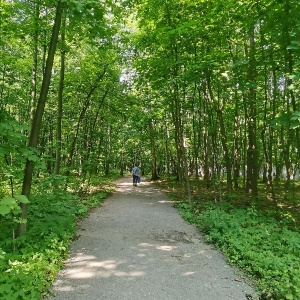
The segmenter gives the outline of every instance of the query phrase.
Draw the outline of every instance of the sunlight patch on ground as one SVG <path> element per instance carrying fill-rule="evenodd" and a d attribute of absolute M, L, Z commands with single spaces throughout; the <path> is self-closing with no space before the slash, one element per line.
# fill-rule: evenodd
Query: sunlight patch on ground
<path fill-rule="evenodd" d="M 133 271 L 128 273 L 127 274 L 131 277 L 140 277 L 145 275 L 145 272 L 139 271 Z"/>
<path fill-rule="evenodd" d="M 166 246 L 160 246 L 156 247 L 156 249 L 164 251 L 171 251 L 179 247 L 171 246 L 164 245 Z"/>
<path fill-rule="evenodd" d="M 80 260 L 82 262 L 89 261 L 87 260 L 92 260 L 96 259 L 96 257 L 92 255 L 87 255 L 83 253 L 77 253 L 77 256 L 70 259 L 71 261 L 75 261 Z M 84 258 L 84 259 L 81 258 L 85 257 Z"/>
<path fill-rule="evenodd" d="M 116 269 L 117 265 L 115 261 L 111 260 L 107 261 L 97 262 L 92 262 L 87 265 L 91 267 L 96 267 L 103 268 L 107 270 L 112 270 Z"/>
<path fill-rule="evenodd" d="M 59 290 L 65 292 L 69 292 L 74 290 L 74 288 L 70 286 L 63 286 L 59 288 Z M 57 284 L 61 284 L 61 282 L 63 281 L 59 280 L 58 279 Z"/>
<path fill-rule="evenodd" d="M 154 245 L 153 244 L 145 243 L 141 243 L 137 246 L 146 247 L 153 247 Z"/>
<path fill-rule="evenodd" d="M 188 276 L 196 274 L 196 272 L 186 272 L 181 275 L 183 276 Z"/>
<path fill-rule="evenodd" d="M 157 201 L 160 203 L 180 203 L 180 201 L 174 201 L 166 200 Z"/>
<path fill-rule="evenodd" d="M 127 191 L 132 191 L 136 189 L 138 190 L 140 188 L 145 185 L 145 183 L 141 183 L 137 184 L 137 187 L 134 187 L 132 181 L 131 182 L 129 178 L 129 180 L 125 182 L 120 182 L 117 184 L 116 191 L 124 192 Z"/>
<path fill-rule="evenodd" d="M 141 181 L 141 183 L 140 184 L 144 186 L 150 186 L 151 184 L 151 182 L 147 181 Z"/>
<path fill-rule="evenodd" d="M 141 247 L 147 247 L 151 248 L 150 247 L 154 248 L 158 250 L 165 251 L 171 251 L 178 248 L 177 246 L 163 245 L 155 245 L 147 243 L 142 243 L 138 245 Z M 149 249 L 141 249 L 141 251 L 144 251 Z"/>
<path fill-rule="evenodd" d="M 131 186 L 129 187 L 133 186 L 133 183 L 132 182 L 122 182 L 124 183 L 119 183 L 118 186 L 123 187 L 124 187 Z"/>
<path fill-rule="evenodd" d="M 80 279 L 89 278 L 93 278 L 95 274 L 94 272 L 86 271 L 85 270 L 83 274 L 81 271 L 81 269 L 77 269 L 75 268 L 71 273 L 70 271 L 70 276 L 68 276 L 69 278 Z"/>
<path fill-rule="evenodd" d="M 131 270 L 127 272 L 123 270 L 119 270 L 122 264 L 124 267 L 125 261 L 109 260 L 97 260 L 97 257 L 86 255 L 79 253 L 77 257 L 72 258 L 70 261 L 72 262 L 69 271 L 64 275 L 68 278 L 79 279 L 87 279 L 95 277 L 104 278 L 108 278 L 113 276 L 122 277 L 133 278 L 143 276 L 146 274 L 142 271 L 136 270 Z M 63 287 L 64 290 L 68 289 L 68 287 Z"/>

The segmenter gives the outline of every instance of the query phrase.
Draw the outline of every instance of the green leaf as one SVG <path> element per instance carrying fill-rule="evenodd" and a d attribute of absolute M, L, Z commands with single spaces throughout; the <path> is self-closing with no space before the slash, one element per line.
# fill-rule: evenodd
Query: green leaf
<path fill-rule="evenodd" d="M 14 221 L 15 223 L 22 224 L 26 224 L 27 223 L 27 219 L 21 218 L 15 218 Z"/>
<path fill-rule="evenodd" d="M 32 154 L 27 157 L 29 161 L 37 162 L 39 159 L 39 157 L 37 155 L 33 154 Z"/>
<path fill-rule="evenodd" d="M 15 195 L 15 199 L 21 203 L 25 204 L 30 203 L 30 202 L 26 196 L 24 195 L 17 195 L 16 197 Z"/>
<path fill-rule="evenodd" d="M 4 205 L 0 204 L 0 215 L 4 216 L 10 213 L 11 210 L 10 209 L 7 205 Z"/>
<path fill-rule="evenodd" d="M 0 147 L 0 155 L 4 155 L 3 156 L 6 154 L 7 154 L 7 153 L 4 148 L 5 147 Z"/>
<path fill-rule="evenodd" d="M 0 202 L 1 205 L 5 205 L 8 206 L 16 204 L 16 200 L 12 197 L 7 197 L 9 196 L 2 198 Z"/>

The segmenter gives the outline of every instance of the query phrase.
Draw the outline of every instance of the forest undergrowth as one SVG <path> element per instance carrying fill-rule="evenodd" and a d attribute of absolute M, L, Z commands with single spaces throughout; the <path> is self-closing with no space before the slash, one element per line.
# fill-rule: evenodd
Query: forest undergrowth
<path fill-rule="evenodd" d="M 300 299 L 300 268 L 299 264 L 300 248 L 299 206 L 300 188 L 295 182 L 288 193 L 282 184 L 278 183 L 276 187 L 277 202 L 270 200 L 268 191 L 260 184 L 259 197 L 255 199 L 248 198 L 242 189 L 237 189 L 229 196 L 221 189 L 205 187 L 204 183 L 198 180 L 192 180 L 193 199 L 191 204 L 185 199 L 184 194 L 176 180 L 162 180 L 156 183 L 176 201 L 176 205 L 185 220 L 198 226 L 205 234 L 206 240 L 222 250 L 229 262 L 239 267 L 252 279 L 260 294 L 260 299 L 290 299 L 295 300 Z M 77 222 L 88 214 L 91 209 L 100 205 L 103 200 L 110 194 L 114 187 L 114 180 L 120 176 L 116 172 L 109 177 L 103 176 L 94 177 L 88 182 L 83 183 L 75 178 L 67 184 L 69 189 L 65 189 L 67 177 L 61 176 L 51 176 L 40 181 L 34 185 L 30 205 L 27 234 L 15 238 L 18 210 L 14 208 L 4 216 L 0 216 L 0 299 L 19 300 L 35 300 L 42 299 L 47 293 L 62 266 L 63 260 L 69 256 L 68 248 L 70 244 L 76 237 Z"/>
<path fill-rule="evenodd" d="M 252 199 L 240 188 L 234 190 L 233 194 L 227 195 L 221 188 L 207 188 L 201 180 L 191 180 L 193 198 L 191 203 L 184 198 L 184 193 L 175 179 L 158 181 L 158 183 L 176 202 L 176 206 L 185 220 L 196 225 L 204 232 L 206 241 L 213 244 L 222 251 L 230 263 L 236 265 L 252 279 L 259 293 L 261 300 L 269 299 L 280 300 L 284 299 L 295 300 L 300 300 L 300 228 L 299 223 L 300 209 L 299 205 L 300 193 L 299 183 L 294 182 L 292 188 L 287 191 L 283 184 L 277 183 L 275 189 L 276 201 L 270 199 L 270 195 L 264 185 L 260 184 L 258 199 Z"/>
<path fill-rule="evenodd" d="M 48 289 L 52 284 L 62 266 L 63 262 L 69 255 L 68 249 L 70 244 L 76 237 L 77 222 L 88 214 L 91 209 L 100 205 L 103 200 L 111 193 L 114 187 L 114 180 L 120 175 L 116 173 L 110 176 L 100 176 L 92 178 L 89 182 L 82 182 L 82 178 L 72 178 L 72 182 L 66 182 L 67 178 L 63 176 L 51 176 L 41 179 L 34 185 L 30 202 L 27 225 L 28 229 L 26 233 L 19 237 L 15 237 L 19 211 L 17 207 L 12 207 L 11 211 L 4 216 L 0 214 L 0 299 L 15 300 L 40 300 L 48 293 Z"/>

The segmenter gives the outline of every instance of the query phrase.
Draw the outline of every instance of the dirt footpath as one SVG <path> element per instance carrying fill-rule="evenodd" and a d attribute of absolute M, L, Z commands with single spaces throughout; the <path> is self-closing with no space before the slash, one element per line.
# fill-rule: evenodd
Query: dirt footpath
<path fill-rule="evenodd" d="M 221 253 L 204 242 L 201 234 L 195 227 L 185 223 L 168 199 L 159 189 L 147 182 L 142 182 L 136 189 L 132 185 L 130 176 L 117 181 L 117 189 L 113 196 L 106 200 L 102 206 L 91 213 L 88 218 L 82 221 L 78 233 L 79 237 L 72 245 L 71 249 L 72 255 L 61 272 L 53 288 L 53 295 L 47 300 L 139 300 L 143 299 L 160 300 L 232 300 L 255 299 L 249 295 L 255 295 L 253 289 L 244 282 L 243 277 L 227 264 Z"/>

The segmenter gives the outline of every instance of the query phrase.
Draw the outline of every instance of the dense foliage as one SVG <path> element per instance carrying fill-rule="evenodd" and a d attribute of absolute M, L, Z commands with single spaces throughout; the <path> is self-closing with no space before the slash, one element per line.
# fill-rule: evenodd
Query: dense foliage
<path fill-rule="evenodd" d="M 248 208 L 264 207 L 263 213 L 282 210 L 286 213 L 276 214 L 278 229 L 270 230 L 268 221 L 262 219 L 252 234 L 260 237 L 264 228 L 274 236 L 287 234 L 284 223 L 292 219 L 299 226 L 299 192 L 298 188 L 300 148 L 299 69 L 300 63 L 300 3 L 295 0 L 167 0 L 116 1 L 106 0 L 0 0 L 0 208 L 1 244 L 6 254 L 1 254 L 1 279 L 7 293 L 13 283 L 2 279 L 14 272 L 17 278 L 32 268 L 28 262 L 42 261 L 40 278 L 46 267 L 47 254 L 59 257 L 60 253 L 50 251 L 52 243 L 63 252 L 74 229 L 70 226 L 64 239 L 60 230 L 60 212 L 53 221 L 50 213 L 58 209 L 61 213 L 76 201 L 75 210 L 66 212 L 72 225 L 75 216 L 88 209 L 77 202 L 84 188 L 94 178 L 118 169 L 121 174 L 135 162 L 139 163 L 143 173 L 150 173 L 153 180 L 176 177 L 182 195 L 191 205 L 196 201 L 221 203 L 234 200 L 236 207 L 243 206 L 244 212 L 236 210 L 218 212 L 224 220 L 232 215 L 242 222 L 242 215 L 248 215 Z M 234 248 L 231 259 L 251 253 L 234 245 L 245 237 L 229 232 L 226 241 L 217 243 L 226 252 Z M 287 268 L 282 285 L 272 287 L 271 293 L 280 298 L 290 286 L 299 284 L 291 281 L 298 269 Z M 40 222 L 47 242 L 36 255 L 37 246 L 28 241 Z M 265 283 L 265 273 L 260 269 L 266 260 L 262 259 L 260 263 L 242 265 Z M 14 258 L 25 245 L 24 262 Z M 211 234 L 217 236 L 220 221 L 216 219 Z M 45 192 L 48 178 L 52 182 L 51 193 Z M 294 286 L 288 297 L 297 297 L 298 290 Z M 253 247 L 259 247 L 261 241 L 254 239 Z M 65 209 L 60 204 L 59 199 L 65 199 Z M 269 277 L 276 278 L 276 274 L 271 271 Z M 39 206 L 47 203 L 46 211 Z M 280 251 L 290 253 L 284 246 Z M 71 184 L 76 177 L 76 188 Z M 16 249 L 11 254 L 8 249 Z"/>
<path fill-rule="evenodd" d="M 230 262 L 235 264 L 249 274 L 256 282 L 261 294 L 260 299 L 299 299 L 300 295 L 300 268 L 299 264 L 300 246 L 300 235 L 295 228 L 291 229 L 291 224 L 283 222 L 279 222 L 271 216 L 267 216 L 260 213 L 253 208 L 243 209 L 239 209 L 231 207 L 212 207 L 203 211 L 199 206 L 193 206 L 183 203 L 178 206 L 181 213 L 186 220 L 192 223 L 196 223 L 206 234 L 206 240 L 218 246 L 228 258 Z"/>
<path fill-rule="evenodd" d="M 190 198 L 189 175 L 203 176 L 207 186 L 211 186 L 215 177 L 219 177 L 222 172 L 226 172 L 226 189 L 228 193 L 242 184 L 245 190 L 253 197 L 259 196 L 258 183 L 260 177 L 266 183 L 273 201 L 280 202 L 273 188 L 273 182 L 284 179 L 287 187 L 291 187 L 291 181 L 298 177 L 299 145 L 299 104 L 297 100 L 299 96 L 299 2 L 294 0 L 274 1 L 270 0 L 256 1 L 248 0 L 236 1 L 178 1 L 145 0 L 135 6 L 136 12 L 133 17 L 137 19 L 138 29 L 134 36 L 134 70 L 138 76 L 138 91 L 143 97 L 145 106 L 152 109 L 152 118 L 155 123 L 156 133 L 164 131 L 164 138 L 156 141 L 157 165 L 165 172 L 177 175 Z M 239 181 L 239 176 L 243 176 L 243 182 Z"/>
<path fill-rule="evenodd" d="M 0 219 L 1 232 L 0 233 L 0 298 L 13 300 L 30 299 L 40 299 L 41 295 L 45 294 L 55 278 L 63 263 L 63 259 L 69 255 L 68 248 L 70 243 L 76 236 L 77 221 L 88 213 L 92 207 L 97 207 L 101 202 L 111 191 L 113 187 L 112 181 L 118 174 L 113 175 L 115 176 L 93 178 L 93 184 L 97 185 L 93 193 L 85 193 L 80 197 L 77 190 L 69 191 L 58 187 L 63 187 L 66 183 L 66 178 L 62 176 L 54 176 L 43 180 L 39 186 L 39 190 L 35 190 L 35 196 L 31 197 L 31 201 L 28 220 L 29 228 L 26 233 L 21 236 L 16 238 L 13 234 L 16 227 L 14 223 L 15 216 L 7 213 L 5 217 Z M 73 188 L 79 188 L 80 181 L 75 181 L 71 183 Z M 91 185 L 88 190 L 93 190 Z M 99 185 L 103 187 L 99 190 Z"/>

